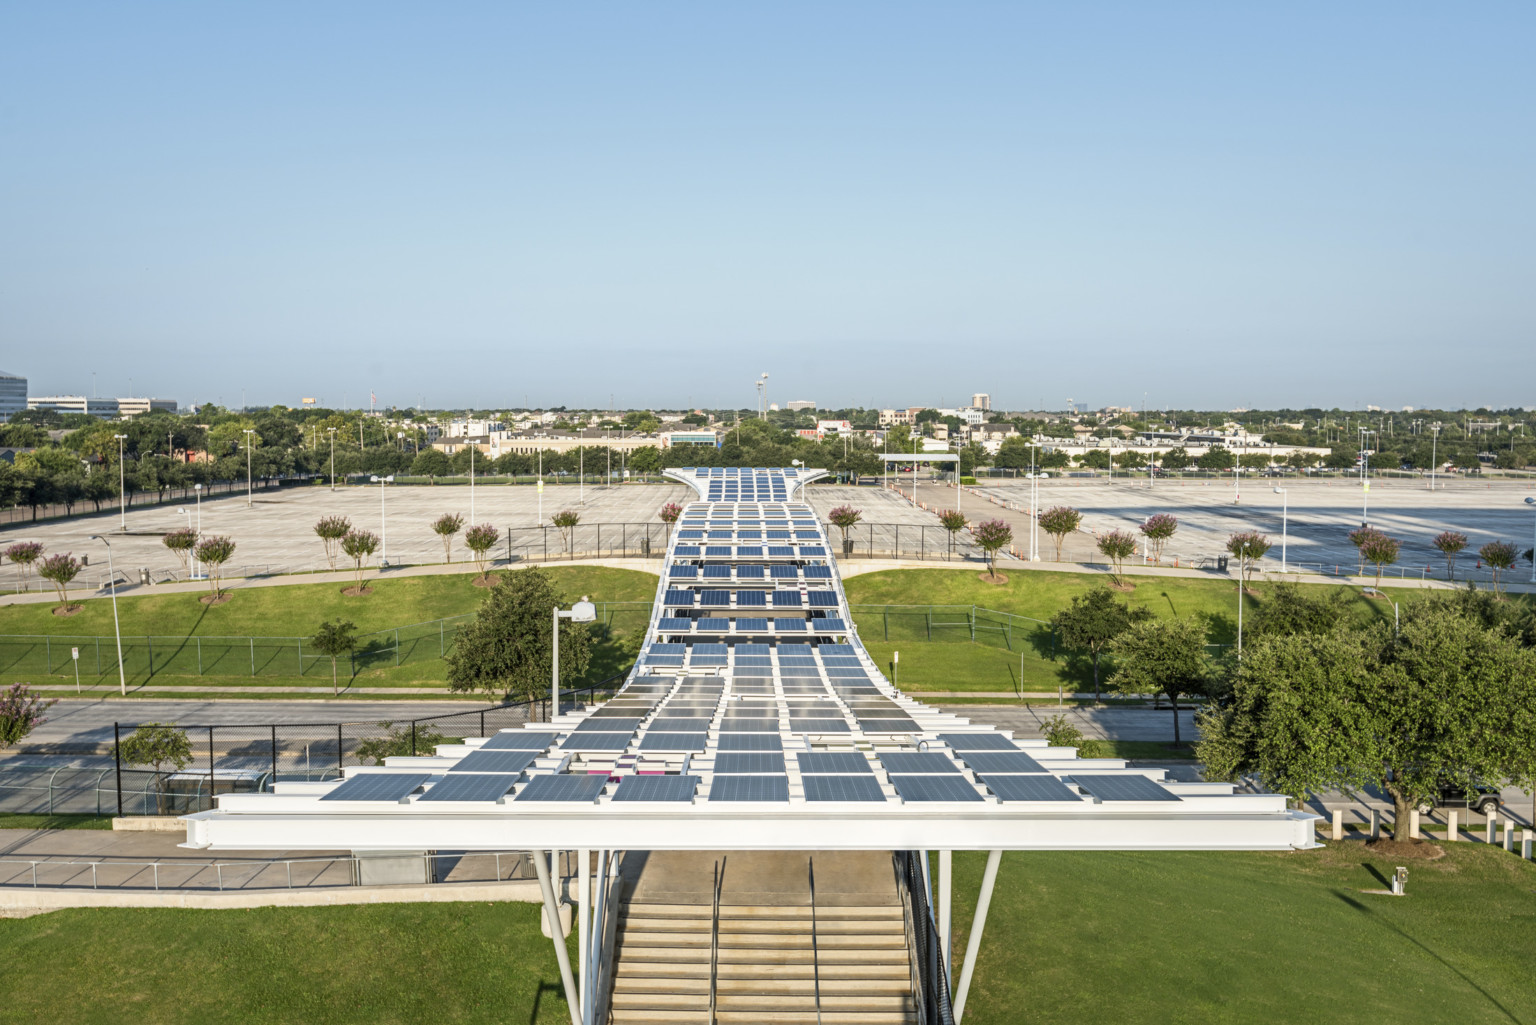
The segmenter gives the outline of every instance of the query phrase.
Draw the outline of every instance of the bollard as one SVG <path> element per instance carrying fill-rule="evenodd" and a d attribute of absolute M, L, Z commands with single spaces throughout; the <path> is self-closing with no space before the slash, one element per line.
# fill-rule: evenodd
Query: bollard
<path fill-rule="evenodd" d="M 1527 860 L 1531 860 L 1533 855 L 1533 831 L 1528 829 L 1522 831 L 1521 852 L 1522 859 Z"/>
<path fill-rule="evenodd" d="M 1495 811 L 1490 811 L 1487 816 L 1486 827 L 1486 843 L 1492 845 L 1495 841 L 1495 837 L 1497 814 Z"/>
<path fill-rule="evenodd" d="M 1332 813 L 1332 840 L 1339 841 L 1343 839 L 1343 809 L 1334 809 Z"/>
<path fill-rule="evenodd" d="M 1504 823 L 1502 848 L 1507 852 L 1513 852 L 1514 830 L 1514 825 L 1512 820 L 1506 819 Z"/>
<path fill-rule="evenodd" d="M 1459 841 L 1458 818 L 1458 812 L 1455 810 L 1448 810 L 1447 842 L 1454 842 Z"/>
<path fill-rule="evenodd" d="M 1370 812 L 1369 834 L 1371 840 L 1376 840 L 1380 838 L 1380 815 L 1378 809 L 1371 807 Z"/>
<path fill-rule="evenodd" d="M 1420 812 L 1416 809 L 1410 810 L 1409 827 L 1409 837 L 1412 839 L 1420 839 Z"/>

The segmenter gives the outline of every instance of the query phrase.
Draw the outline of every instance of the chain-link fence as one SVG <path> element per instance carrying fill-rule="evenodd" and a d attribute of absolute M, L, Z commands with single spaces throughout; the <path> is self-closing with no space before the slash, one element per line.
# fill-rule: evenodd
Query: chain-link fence
<path fill-rule="evenodd" d="M 833 546 L 834 553 L 842 558 L 869 558 L 914 559 L 921 561 L 966 561 L 985 562 L 985 553 L 976 543 L 968 530 L 951 531 L 939 525 L 921 524 L 856 523 L 846 533 L 829 523 L 822 525 Z"/>

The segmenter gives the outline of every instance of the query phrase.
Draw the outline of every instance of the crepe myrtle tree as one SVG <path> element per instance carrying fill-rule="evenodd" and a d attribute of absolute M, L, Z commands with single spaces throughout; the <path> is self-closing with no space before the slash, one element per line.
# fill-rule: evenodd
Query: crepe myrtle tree
<path fill-rule="evenodd" d="M 666 526 L 669 537 L 673 526 L 681 516 L 682 506 L 674 502 L 668 502 L 661 506 L 658 512 L 658 517 Z"/>
<path fill-rule="evenodd" d="M 1081 513 L 1070 507 L 1058 506 L 1047 510 L 1039 515 L 1039 526 L 1052 536 L 1055 546 L 1055 561 L 1061 562 L 1062 547 L 1066 537 L 1078 530 L 1082 519 Z"/>
<path fill-rule="evenodd" d="M 1116 529 L 1099 536 L 1097 543 L 1098 551 L 1108 559 L 1113 567 L 1112 576 L 1117 586 L 1125 587 L 1124 574 L 1124 560 L 1134 555 L 1137 547 L 1136 537 L 1128 531 L 1123 531 Z"/>
<path fill-rule="evenodd" d="M 198 541 L 197 532 L 189 527 L 171 531 L 162 537 L 162 544 L 177 556 L 182 566 L 184 573 L 188 572 L 190 556 Z"/>
<path fill-rule="evenodd" d="M 69 602 L 67 592 L 68 585 L 79 573 L 83 564 L 69 553 L 59 553 L 43 559 L 37 570 L 40 577 L 53 583 L 60 597 L 60 609 L 69 609 Z"/>
<path fill-rule="evenodd" d="M 1400 554 L 1401 543 L 1383 533 L 1378 533 L 1363 542 L 1360 547 L 1360 555 L 1375 566 L 1375 586 L 1379 588 L 1383 569 L 1397 562 Z"/>
<path fill-rule="evenodd" d="M 987 574 L 990 579 L 996 579 L 995 564 L 997 552 L 1011 544 L 1013 537 L 1011 528 L 1003 520 L 988 520 L 978 524 L 971 530 L 976 543 L 983 551 L 987 564 Z"/>
<path fill-rule="evenodd" d="M 194 549 L 195 558 L 204 566 L 214 600 L 222 595 L 221 579 L 223 567 L 232 557 L 236 549 L 236 544 L 229 536 L 211 536 L 201 540 Z"/>
<path fill-rule="evenodd" d="M 345 516 L 326 516 L 318 520 L 314 527 L 314 532 L 322 541 L 330 569 L 335 570 L 340 541 L 352 530 L 349 518 Z"/>
<path fill-rule="evenodd" d="M 143 723 L 119 745 L 119 753 L 123 762 L 129 765 L 150 765 L 154 770 L 157 813 L 164 814 L 166 809 L 166 767 L 176 770 L 182 769 L 193 760 L 191 742 L 186 732 L 173 724 L 161 723 Z"/>
<path fill-rule="evenodd" d="M 1500 576 L 1502 572 L 1513 567 L 1518 557 L 1518 548 L 1512 543 L 1501 541 L 1493 541 L 1482 546 L 1479 550 L 1480 559 L 1488 565 L 1492 573 L 1494 591 L 1497 595 L 1500 591 Z"/>
<path fill-rule="evenodd" d="M 828 514 L 828 521 L 840 529 L 845 550 L 849 539 L 848 531 L 862 519 L 861 511 L 850 506 L 844 505 L 833 508 Z"/>
<path fill-rule="evenodd" d="M 44 545 L 39 542 L 19 542 L 9 546 L 4 550 L 3 555 L 18 567 L 19 589 L 24 589 L 27 576 L 32 572 L 34 565 L 44 552 Z"/>
<path fill-rule="evenodd" d="M 479 571 L 478 580 L 485 580 L 491 556 L 490 552 L 499 539 L 499 532 L 493 524 L 484 523 L 470 527 L 465 533 L 464 543 L 470 551 Z"/>
<path fill-rule="evenodd" d="M 28 736 L 35 727 L 46 721 L 45 711 L 55 703 L 57 699 L 46 699 L 32 693 L 28 684 L 17 682 L 0 692 L 0 750 L 13 746 Z"/>
<path fill-rule="evenodd" d="M 380 536 L 366 530 L 351 530 L 339 540 L 343 552 L 353 560 L 358 591 L 362 588 L 362 573 L 364 560 L 372 555 L 379 548 Z"/>
<path fill-rule="evenodd" d="M 1347 536 L 1350 541 L 1357 549 L 1358 561 L 1358 572 L 1363 574 L 1366 560 L 1364 553 L 1364 546 L 1373 538 L 1383 536 L 1380 531 L 1373 527 L 1367 525 L 1349 532 Z"/>
<path fill-rule="evenodd" d="M 339 618 L 333 621 L 322 621 L 309 643 L 312 650 L 330 659 L 333 673 L 333 696 L 339 695 L 338 666 L 339 657 L 352 654 L 358 646 L 358 638 L 355 624 Z"/>
<path fill-rule="evenodd" d="M 1225 547 L 1229 554 L 1238 560 L 1241 586 L 1248 587 L 1254 567 L 1273 546 L 1267 535 L 1257 531 L 1243 531 L 1230 534 Z"/>
<path fill-rule="evenodd" d="M 444 545 L 445 557 L 445 564 L 451 563 L 451 547 L 453 539 L 463 527 L 464 521 L 463 516 L 456 514 L 444 514 L 431 523 L 431 530 L 440 537 Z"/>
<path fill-rule="evenodd" d="M 1147 518 L 1139 527 L 1140 532 L 1148 539 L 1155 563 L 1160 564 L 1163 548 L 1176 532 L 1178 525 L 1178 519 L 1172 515 L 1164 513 L 1157 513 Z"/>
<path fill-rule="evenodd" d="M 1467 535 L 1453 531 L 1443 531 L 1432 539 L 1433 546 L 1443 553 L 1446 559 L 1448 579 L 1454 579 L 1456 556 L 1470 544 Z"/>
<path fill-rule="evenodd" d="M 958 533 L 967 526 L 967 520 L 962 512 L 955 510 L 943 510 L 937 515 L 941 525 L 949 534 L 949 553 L 953 554 Z"/>

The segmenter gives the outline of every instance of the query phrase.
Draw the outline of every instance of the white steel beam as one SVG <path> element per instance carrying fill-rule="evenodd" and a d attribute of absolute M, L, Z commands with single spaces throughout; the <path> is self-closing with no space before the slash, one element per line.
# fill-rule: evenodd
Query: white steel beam
<path fill-rule="evenodd" d="M 956 1025 L 961 1025 L 965 1003 L 972 978 L 1000 862 L 1002 852 L 998 849 L 989 852 L 974 917 L 969 935 L 961 976 L 953 1001 L 953 1019 Z"/>
<path fill-rule="evenodd" d="M 939 855 L 939 881 L 938 888 L 942 898 L 939 904 L 939 931 L 946 984 L 951 983 L 953 978 L 952 926 L 953 920 L 953 901 L 952 850 L 940 850 Z"/>
<path fill-rule="evenodd" d="M 535 849 L 532 853 L 543 896 L 545 911 L 550 928 L 570 1014 L 572 1025 L 583 1025 L 581 1005 L 571 967 L 565 940 L 561 927 L 558 903 L 551 879 L 551 867 L 545 856 L 552 859 L 556 852 Z"/>

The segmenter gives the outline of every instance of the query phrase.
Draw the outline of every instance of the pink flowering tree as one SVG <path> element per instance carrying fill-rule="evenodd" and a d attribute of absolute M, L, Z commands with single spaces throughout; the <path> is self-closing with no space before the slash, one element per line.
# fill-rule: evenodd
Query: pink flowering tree
<path fill-rule="evenodd" d="M 1148 539 L 1155 562 L 1160 564 L 1163 548 L 1176 532 L 1178 525 L 1177 517 L 1164 513 L 1158 513 L 1147 518 L 1139 527 L 1140 532 Z"/>
<path fill-rule="evenodd" d="M 1445 555 L 1447 566 L 1447 574 L 1449 579 L 1454 579 L 1456 556 L 1470 544 L 1467 535 L 1453 531 L 1444 531 L 1434 537 L 1432 541 L 1433 545 Z"/>

